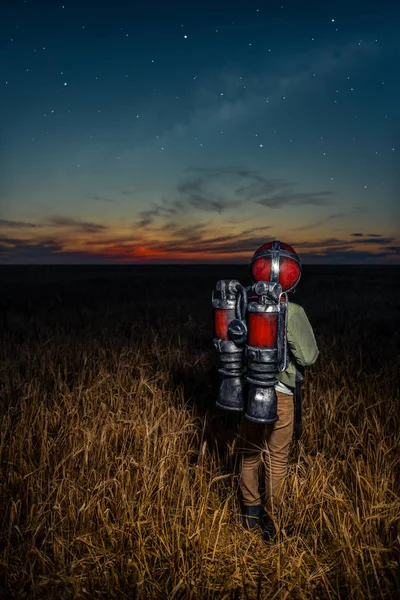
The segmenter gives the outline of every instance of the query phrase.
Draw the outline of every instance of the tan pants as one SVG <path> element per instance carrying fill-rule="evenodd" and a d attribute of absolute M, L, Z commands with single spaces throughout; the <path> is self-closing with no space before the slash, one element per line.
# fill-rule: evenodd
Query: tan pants
<path fill-rule="evenodd" d="M 278 508 L 282 500 L 283 484 L 287 471 L 289 450 L 293 434 L 294 420 L 294 396 L 285 394 L 277 391 L 277 409 L 279 420 L 272 425 L 268 425 L 252 422 L 247 419 L 243 419 L 242 434 L 242 440 L 239 444 L 239 451 L 242 451 L 242 464 L 239 483 L 244 505 L 248 506 L 262 504 L 259 489 L 259 468 L 262 459 L 265 467 L 265 507 L 268 514 L 273 519 L 277 517 Z"/>

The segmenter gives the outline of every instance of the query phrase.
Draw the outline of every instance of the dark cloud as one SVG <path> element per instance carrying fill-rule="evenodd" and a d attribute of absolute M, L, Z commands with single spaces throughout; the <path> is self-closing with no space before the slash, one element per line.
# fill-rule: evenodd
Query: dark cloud
<path fill-rule="evenodd" d="M 143 211 L 138 214 L 141 218 L 139 221 L 135 222 L 134 227 L 145 228 L 150 225 L 151 225 L 154 220 L 154 217 L 158 214 L 152 211 Z"/>
<path fill-rule="evenodd" d="M 251 233 L 253 234 L 257 231 L 264 231 L 272 228 L 270 227 L 272 226 L 259 226 L 261 227 L 257 227 L 249 229 L 248 229 L 240 233 L 241 236 L 247 235 Z"/>
<path fill-rule="evenodd" d="M 343 217 L 348 217 L 350 213 L 335 213 L 317 221 L 313 223 L 295 228 L 291 229 L 294 231 L 302 231 L 321 226 L 330 221 L 336 219 L 345 218 Z M 363 235 L 361 234 L 350 234 L 353 235 Z"/>
<path fill-rule="evenodd" d="M 352 241 L 352 243 L 365 244 L 371 244 L 375 245 L 379 243 L 380 244 L 390 244 L 396 241 L 396 238 L 388 237 L 383 237 L 379 236 L 379 240 L 377 237 L 369 237 L 371 238 L 364 237 L 361 239 L 357 239 Z"/>
<path fill-rule="evenodd" d="M 361 237 L 365 235 L 362 233 L 352 233 L 349 235 L 356 237 Z"/>
<path fill-rule="evenodd" d="M 100 224 L 82 221 L 75 219 L 66 217 L 58 216 L 53 216 L 46 219 L 46 223 L 53 226 L 57 227 L 68 228 L 72 228 L 77 231 L 85 233 L 96 233 L 108 229 L 108 227 L 104 225 Z"/>
<path fill-rule="evenodd" d="M 5 263 L 20 264 L 52 263 L 63 264 L 74 263 L 81 264 L 85 262 L 102 262 L 101 257 L 93 256 L 85 252 L 77 252 L 65 251 L 61 242 L 52 238 L 44 239 L 39 242 L 30 242 L 25 240 L 13 238 L 0 238 L 0 260 Z M 1 247 L 2 242 L 5 242 L 9 245 Z"/>
<path fill-rule="evenodd" d="M 381 237 L 381 234 L 373 233 L 369 233 L 365 235 L 368 235 L 366 236 L 373 237 Z"/>
<path fill-rule="evenodd" d="M 255 181 L 251 182 L 234 190 L 236 195 L 244 195 L 247 200 L 251 200 L 260 196 L 264 196 L 275 192 L 287 186 L 289 183 L 281 179 L 273 179 L 255 178 Z"/>
<path fill-rule="evenodd" d="M 197 242 L 201 240 L 204 234 L 204 230 L 207 224 L 194 224 L 182 227 L 176 228 L 173 233 L 174 237 L 175 238 L 187 240 L 189 242 Z"/>
<path fill-rule="evenodd" d="M 76 252 L 64 251 L 60 244 L 49 244 L 40 243 L 36 244 L 21 244 L 10 249 L 0 248 L 0 261 L 4 263 L 19 264 L 44 264 L 48 263 L 63 264 L 69 264 L 74 263 L 78 264 L 93 263 L 101 263 L 105 261 L 102 257 L 82 252 Z"/>
<path fill-rule="evenodd" d="M 150 229 L 156 218 L 169 218 L 187 214 L 193 209 L 211 213 L 227 213 L 241 206 L 248 206 L 250 201 L 271 208 L 277 208 L 287 205 L 325 205 L 330 203 L 329 196 L 333 193 L 328 191 L 304 193 L 297 193 L 287 187 L 294 184 L 282 179 L 263 177 L 258 171 L 235 165 L 224 167 L 218 167 L 190 168 L 185 171 L 195 175 L 187 177 L 177 183 L 176 190 L 178 197 L 173 200 L 162 199 L 162 203 L 157 203 L 149 209 L 139 212 L 136 227 Z M 218 189 L 218 194 L 210 190 L 210 183 L 213 189 Z M 165 229 L 173 228 L 167 222 Z"/>
<path fill-rule="evenodd" d="M 204 189 L 205 185 L 209 182 L 217 180 L 221 182 L 236 187 L 232 192 L 236 195 L 240 195 L 244 199 L 248 201 L 260 196 L 268 194 L 288 186 L 288 182 L 282 179 L 270 178 L 264 178 L 258 171 L 239 166 L 230 166 L 225 167 L 203 168 L 193 168 L 187 169 L 187 171 L 201 173 L 201 178 L 191 179 L 187 181 L 201 184 L 201 189 Z"/>
<path fill-rule="evenodd" d="M 181 224 L 173 221 L 170 221 L 161 226 L 160 230 L 163 231 L 172 231 L 177 229 L 181 227 Z"/>
<path fill-rule="evenodd" d="M 12 263 L 54 263 L 58 264 L 77 263 L 97 263 L 127 261 L 139 262 L 158 261 L 169 262 L 199 260 L 200 255 L 225 257 L 223 261 L 243 260 L 242 254 L 250 258 L 258 246 L 275 238 L 262 234 L 269 227 L 261 227 L 240 232 L 236 235 L 227 235 L 202 238 L 204 224 L 196 224 L 174 229 L 173 239 L 165 241 L 158 240 L 148 243 L 143 240 L 132 240 L 128 238 L 102 240 L 102 250 L 72 252 L 64 250 L 63 243 L 58 240 L 51 238 L 32 243 L 22 239 L 3 236 L 0 240 L 0 261 Z M 400 254 L 400 247 L 395 245 L 384 247 L 378 252 L 359 251 L 352 247 L 355 241 L 362 243 L 363 239 L 348 241 L 334 238 L 329 238 L 311 242 L 297 242 L 286 239 L 298 252 L 302 261 L 325 264 L 343 264 L 384 262 Z M 169 259 L 168 256 L 175 253 L 183 255 L 183 259 Z M 95 241 L 89 239 L 88 248 Z M 258 230 L 261 235 L 254 235 Z M 386 241 L 393 238 L 382 238 Z"/>
<path fill-rule="evenodd" d="M 21 238 L 9 237 L 10 236 L 2 235 L 4 236 L 0 236 L 0 244 L 7 245 L 16 245 L 20 244 L 25 243 L 25 240 Z"/>
<path fill-rule="evenodd" d="M 184 212 L 185 209 L 181 202 L 177 201 L 168 202 L 166 199 L 162 199 L 161 204 L 155 204 L 152 208 L 138 213 L 140 220 L 134 223 L 135 227 L 143 228 L 147 227 L 153 223 L 156 217 L 170 217 Z"/>
<path fill-rule="evenodd" d="M 147 227 L 145 232 L 154 234 L 154 239 L 157 239 L 157 235 L 162 234 L 164 240 L 165 235 L 169 235 L 170 239 L 182 241 L 183 240 L 190 240 L 191 242 L 201 240 L 204 234 L 204 231 L 211 223 L 196 223 L 184 224 L 180 222 L 170 221 L 158 227 Z"/>
<path fill-rule="evenodd" d="M 177 184 L 177 190 L 183 199 L 184 203 L 201 210 L 221 213 L 226 210 L 236 207 L 243 202 L 240 200 L 228 200 L 220 196 L 217 196 L 204 189 L 207 181 L 205 178 L 198 178 L 194 179 L 188 179 Z"/>
<path fill-rule="evenodd" d="M 152 249 L 163 250 L 167 252 L 174 252 L 185 253 L 189 255 L 198 253 L 219 254 L 248 253 L 252 255 L 257 248 L 263 243 L 266 243 L 274 238 L 270 236 L 255 236 L 254 233 L 258 230 L 268 229 L 268 227 L 261 227 L 253 229 L 222 236 L 209 237 L 196 240 L 196 244 L 194 246 L 189 239 L 178 239 L 174 238 L 170 240 L 161 242 L 155 242 L 151 244 Z"/>
<path fill-rule="evenodd" d="M 133 235 L 128 236 L 105 238 L 106 239 L 100 238 L 92 239 L 85 240 L 85 244 L 88 246 L 99 246 L 112 244 L 111 245 L 117 244 L 132 243 Z"/>
<path fill-rule="evenodd" d="M 40 227 L 40 225 L 33 223 L 22 221 L 16 221 L 12 220 L 0 219 L 0 227 L 11 228 L 35 228 Z"/>
<path fill-rule="evenodd" d="M 312 242 L 304 241 L 295 242 L 291 243 L 289 240 L 288 243 L 296 249 L 294 250 L 303 248 L 307 249 L 312 249 L 324 251 L 328 248 L 339 248 L 343 250 L 350 249 L 355 245 L 361 245 L 391 244 L 397 240 L 391 237 L 386 238 L 382 237 L 378 240 L 377 238 L 364 238 L 366 237 L 359 238 L 357 237 L 356 239 L 346 240 L 335 238 L 328 238 L 317 240 Z"/>
<path fill-rule="evenodd" d="M 345 250 L 328 249 L 323 252 L 316 253 L 309 252 L 301 254 L 301 260 L 304 262 L 319 264 L 358 264 L 362 263 L 366 264 L 370 264 L 386 262 L 389 257 L 394 255 L 386 251 L 384 251 L 377 253 L 373 252 L 352 250 L 351 249 Z"/>
<path fill-rule="evenodd" d="M 337 238 L 327 238 L 311 242 L 305 241 L 301 241 L 295 242 L 287 241 L 288 244 L 294 247 L 295 251 L 298 248 L 312 248 L 316 249 L 347 246 L 348 247 L 355 242 L 354 240 L 350 241 L 341 240 Z"/>
<path fill-rule="evenodd" d="M 288 192 L 276 195 L 270 198 L 265 198 L 260 200 L 256 200 L 255 203 L 259 204 L 266 207 L 274 209 L 289 205 L 304 205 L 308 204 L 318 206 L 329 204 L 328 196 L 332 195 L 332 192 L 328 191 L 323 192 L 307 193 L 300 193 Z"/>

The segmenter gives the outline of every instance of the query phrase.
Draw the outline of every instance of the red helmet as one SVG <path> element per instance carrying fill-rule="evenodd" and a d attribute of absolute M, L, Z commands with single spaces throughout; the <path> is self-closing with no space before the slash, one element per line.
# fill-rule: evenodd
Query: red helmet
<path fill-rule="evenodd" d="M 300 259 L 294 249 L 288 244 L 278 241 L 273 241 L 260 246 L 253 256 L 250 263 L 251 276 L 254 283 L 261 281 L 272 281 L 280 284 L 284 292 L 290 291 L 294 289 L 300 280 L 302 267 Z"/>

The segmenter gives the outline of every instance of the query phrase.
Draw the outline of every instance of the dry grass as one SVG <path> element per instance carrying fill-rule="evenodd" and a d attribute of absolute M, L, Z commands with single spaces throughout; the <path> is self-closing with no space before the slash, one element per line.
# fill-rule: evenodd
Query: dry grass
<path fill-rule="evenodd" d="M 364 291 L 355 271 L 346 279 L 339 273 L 306 272 L 299 302 L 304 305 L 315 330 L 321 353 L 318 363 L 307 373 L 304 385 L 303 438 L 292 447 L 280 534 L 275 544 L 266 547 L 258 535 L 241 529 L 239 513 L 240 421 L 211 407 L 218 385 L 212 347 L 210 296 L 214 281 L 225 276 L 246 279 L 246 270 L 220 267 L 181 277 L 179 269 L 163 270 L 164 277 L 156 287 L 152 278 L 162 270 L 79 271 L 24 271 L 3 270 L 9 283 L 3 301 L 1 368 L 0 491 L 0 594 L 2 598 L 279 599 L 393 598 L 399 589 L 399 457 L 400 437 L 399 418 L 398 287 L 382 295 L 380 284 L 389 284 L 393 275 L 374 273 Z"/>

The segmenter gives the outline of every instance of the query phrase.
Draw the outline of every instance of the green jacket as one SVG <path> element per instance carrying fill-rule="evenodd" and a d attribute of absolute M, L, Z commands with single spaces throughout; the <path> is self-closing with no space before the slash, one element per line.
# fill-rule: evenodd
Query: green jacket
<path fill-rule="evenodd" d="M 292 302 L 288 302 L 288 330 L 287 335 L 289 356 L 291 361 L 286 370 L 277 374 L 277 379 L 287 386 L 295 387 L 296 375 L 296 364 L 304 367 L 313 365 L 317 359 L 319 352 L 311 325 L 303 308 L 299 305 Z"/>

